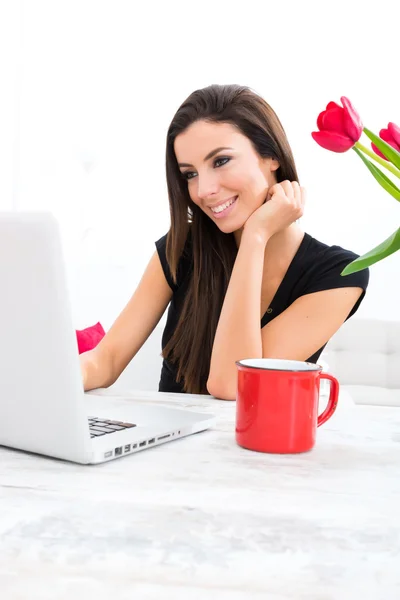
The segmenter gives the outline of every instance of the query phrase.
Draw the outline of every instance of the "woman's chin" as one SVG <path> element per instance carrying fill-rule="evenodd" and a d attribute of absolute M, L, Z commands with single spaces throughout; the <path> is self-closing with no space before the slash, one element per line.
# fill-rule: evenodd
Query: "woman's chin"
<path fill-rule="evenodd" d="M 236 218 L 237 219 L 227 219 L 221 220 L 221 222 L 216 221 L 215 223 L 217 226 L 222 232 L 227 234 L 235 232 L 243 229 L 245 222 L 245 220 Z"/>

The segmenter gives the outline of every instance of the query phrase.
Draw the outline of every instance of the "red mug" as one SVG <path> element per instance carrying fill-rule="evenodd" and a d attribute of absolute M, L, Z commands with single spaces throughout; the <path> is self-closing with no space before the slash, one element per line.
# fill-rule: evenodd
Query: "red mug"
<path fill-rule="evenodd" d="M 261 358 L 236 361 L 238 372 L 236 414 L 236 440 L 239 445 L 250 450 L 271 453 L 297 453 L 309 451 L 314 447 L 317 428 L 328 420 L 336 410 L 340 385 L 336 378 L 326 373 L 322 373 L 322 367 L 314 363 L 290 360 Z M 330 383 L 330 392 L 327 406 L 320 416 L 318 413 L 320 379 L 328 379 Z"/>

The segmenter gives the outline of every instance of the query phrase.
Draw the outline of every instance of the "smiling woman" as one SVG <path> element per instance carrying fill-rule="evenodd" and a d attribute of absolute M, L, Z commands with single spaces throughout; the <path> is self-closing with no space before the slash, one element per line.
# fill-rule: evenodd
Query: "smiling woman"
<path fill-rule="evenodd" d="M 208 215 L 215 219 L 221 219 L 230 215 L 230 219 L 225 219 L 219 223 L 219 229 L 227 233 L 239 231 L 247 218 L 266 200 L 266 190 L 276 182 L 275 172 L 280 166 L 278 161 L 273 158 L 272 149 L 263 149 L 263 155 L 258 154 L 252 142 L 233 123 L 217 122 L 210 122 L 198 119 L 177 136 L 174 142 L 174 151 L 183 180 L 187 182 L 187 190 L 191 202 L 200 208 Z M 219 145 L 222 139 L 224 145 Z M 214 149 L 207 153 L 210 147 Z"/>
<path fill-rule="evenodd" d="M 113 383 L 147 338 L 169 304 L 168 317 L 162 340 L 163 365 L 159 387 L 160 391 L 207 393 L 226 399 L 235 399 L 237 375 L 235 362 L 242 359 L 268 357 L 316 361 L 327 342 L 345 320 L 357 310 L 368 284 L 368 269 L 343 278 L 341 272 L 357 255 L 338 246 L 328 246 L 301 230 L 297 221 L 304 211 L 305 189 L 300 185 L 291 149 L 279 119 L 268 103 L 248 88 L 235 85 L 214 85 L 194 92 L 180 107 L 169 126 L 166 148 L 166 168 L 171 220 L 169 232 L 156 242 L 156 250 L 136 291 L 126 308 L 94 352 L 82 362 L 86 389 Z"/>

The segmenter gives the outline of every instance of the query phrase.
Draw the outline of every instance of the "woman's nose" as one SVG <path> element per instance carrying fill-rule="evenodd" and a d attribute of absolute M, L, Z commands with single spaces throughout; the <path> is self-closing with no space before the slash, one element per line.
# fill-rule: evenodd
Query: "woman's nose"
<path fill-rule="evenodd" d="M 198 183 L 197 193 L 199 198 L 205 200 L 211 196 L 213 196 L 218 193 L 219 187 L 218 176 L 213 174 L 208 174 L 206 175 L 198 175 L 197 181 Z"/>

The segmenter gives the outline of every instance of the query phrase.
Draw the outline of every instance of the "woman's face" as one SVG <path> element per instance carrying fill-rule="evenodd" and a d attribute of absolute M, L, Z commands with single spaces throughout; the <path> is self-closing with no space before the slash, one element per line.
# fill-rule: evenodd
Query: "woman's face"
<path fill-rule="evenodd" d="M 273 159 L 264 159 L 259 156 L 248 138 L 232 125 L 227 123 L 211 123 L 204 121 L 197 121 L 176 137 L 174 145 L 175 154 L 183 177 L 187 182 L 190 199 L 208 215 L 225 234 L 240 230 L 253 212 L 263 204 L 269 187 L 276 183 L 275 171 L 279 168 L 279 163 Z"/>

